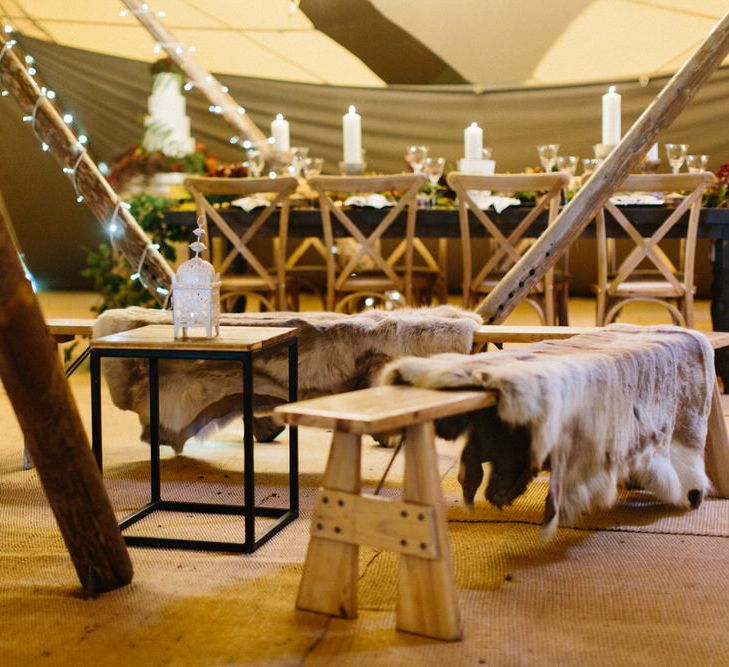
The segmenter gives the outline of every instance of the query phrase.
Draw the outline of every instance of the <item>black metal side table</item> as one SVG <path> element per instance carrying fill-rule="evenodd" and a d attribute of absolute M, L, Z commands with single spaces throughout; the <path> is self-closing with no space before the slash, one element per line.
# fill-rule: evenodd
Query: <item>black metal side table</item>
<path fill-rule="evenodd" d="M 92 447 L 99 466 L 102 471 L 101 385 L 100 366 L 103 357 L 149 359 L 150 461 L 151 502 L 119 522 L 122 531 L 156 511 L 244 516 L 244 542 L 232 542 L 129 535 L 124 535 L 125 543 L 131 546 L 140 546 L 251 553 L 267 541 L 298 516 L 299 509 L 298 462 L 298 435 L 296 427 L 289 427 L 289 504 L 284 508 L 256 507 L 255 502 L 254 447 L 253 440 L 253 355 L 261 351 L 285 346 L 288 350 L 289 402 L 297 401 L 297 328 L 221 326 L 219 336 L 214 338 L 200 338 L 174 339 L 172 325 L 152 325 L 91 340 L 91 381 Z M 241 363 L 243 371 L 244 473 L 244 501 L 242 506 L 229 504 L 186 502 L 162 499 L 160 474 L 159 411 L 159 386 L 158 359 L 227 360 Z M 255 517 L 279 519 L 256 540 Z"/>

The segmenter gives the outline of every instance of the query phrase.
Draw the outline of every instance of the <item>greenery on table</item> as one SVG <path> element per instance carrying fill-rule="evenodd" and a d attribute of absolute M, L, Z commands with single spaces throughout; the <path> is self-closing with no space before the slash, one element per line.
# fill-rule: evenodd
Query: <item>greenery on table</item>
<path fill-rule="evenodd" d="M 100 302 L 91 309 L 98 314 L 112 308 L 122 308 L 135 305 L 149 307 L 157 306 L 157 302 L 139 280 L 132 280 L 130 276 L 136 272 L 137 267 L 132 267 L 123 255 L 113 247 L 110 242 L 102 242 L 95 251 L 87 248 L 86 267 L 80 274 L 92 281 L 93 289 L 100 294 Z M 170 206 L 167 198 L 143 194 L 131 198 L 130 203 L 131 207 L 130 212 L 140 224 L 153 243 L 159 244 L 159 251 L 164 258 L 171 262 L 176 261 L 176 251 L 172 244 L 176 241 L 186 241 L 189 237 L 189 229 L 183 225 L 168 225 L 165 219 L 165 212 Z"/>
<path fill-rule="evenodd" d="M 701 206 L 713 208 L 729 208 L 729 161 L 723 163 L 717 170 L 715 174 L 717 179 L 716 183 L 708 188 L 704 194 Z"/>

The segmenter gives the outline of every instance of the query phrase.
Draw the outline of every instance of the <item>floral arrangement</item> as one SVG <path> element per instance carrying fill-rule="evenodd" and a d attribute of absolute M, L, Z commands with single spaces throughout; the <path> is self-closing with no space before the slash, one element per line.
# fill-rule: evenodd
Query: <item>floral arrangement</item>
<path fill-rule="evenodd" d="M 160 151 L 148 152 L 140 145 L 134 146 L 119 156 L 112 162 L 108 178 L 110 184 L 117 191 L 123 188 L 128 181 L 136 176 L 141 175 L 149 177 L 159 173 L 170 172 L 180 172 L 209 175 L 214 174 L 218 166 L 218 159 L 205 148 L 202 144 L 198 143 L 194 152 L 182 157 L 170 157 Z"/>
<path fill-rule="evenodd" d="M 729 208 L 729 160 L 720 165 L 715 174 L 717 180 L 716 183 L 709 187 L 704 194 L 702 206 L 713 208 Z"/>

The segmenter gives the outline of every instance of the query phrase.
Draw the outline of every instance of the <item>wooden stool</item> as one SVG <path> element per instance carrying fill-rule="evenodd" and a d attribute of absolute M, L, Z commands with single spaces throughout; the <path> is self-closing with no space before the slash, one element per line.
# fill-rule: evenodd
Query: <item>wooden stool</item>
<path fill-rule="evenodd" d="M 286 423 L 334 430 L 332 446 L 312 517 L 311 536 L 296 605 L 300 609 L 348 618 L 356 617 L 359 544 L 400 552 L 397 630 L 444 640 L 460 640 L 462 633 L 441 485 L 435 449 L 433 420 L 495 405 L 496 394 L 482 391 L 439 391 L 403 386 L 381 386 L 277 407 L 275 413 Z M 361 493 L 361 435 L 404 430 L 405 468 L 402 499 L 394 500 Z"/>

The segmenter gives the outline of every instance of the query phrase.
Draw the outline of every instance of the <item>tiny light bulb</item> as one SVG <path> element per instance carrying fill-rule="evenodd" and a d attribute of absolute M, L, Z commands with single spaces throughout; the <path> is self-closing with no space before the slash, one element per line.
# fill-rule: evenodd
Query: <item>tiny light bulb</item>
<path fill-rule="evenodd" d="M 55 99 L 56 95 L 55 91 L 51 90 L 49 90 L 46 95 L 47 98 L 51 100 Z"/>
<path fill-rule="evenodd" d="M 183 50 L 182 47 L 178 46 L 179 47 L 176 47 L 175 51 L 178 55 L 182 54 Z"/>
<path fill-rule="evenodd" d="M 238 143 L 239 139 L 237 136 L 232 136 L 229 141 L 230 141 L 230 143 L 234 145 L 234 144 Z"/>
<path fill-rule="evenodd" d="M 82 134 L 78 136 L 78 139 L 79 143 L 84 144 L 88 143 L 88 139 L 86 135 Z"/>
<path fill-rule="evenodd" d="M 227 86 L 223 85 L 221 86 L 221 90 L 223 93 L 227 93 L 229 92 L 229 88 Z"/>
<path fill-rule="evenodd" d="M 246 113 L 245 108 L 241 107 L 243 106 L 239 106 L 237 107 L 237 111 L 240 115 L 244 115 Z"/>
<path fill-rule="evenodd" d="M 49 145 L 47 143 L 43 142 L 41 145 L 42 150 L 46 153 L 49 149 Z"/>
<path fill-rule="evenodd" d="M 29 67 L 27 71 L 30 76 L 34 76 L 37 72 L 36 68 L 32 67 Z"/>
<path fill-rule="evenodd" d="M 163 10 L 159 10 L 156 15 L 161 18 L 167 17 L 166 16 L 166 12 Z"/>
<path fill-rule="evenodd" d="M 73 174 L 74 172 L 73 168 L 69 167 L 64 167 L 62 171 L 66 174 Z"/>
<path fill-rule="evenodd" d="M 197 49 L 198 48 L 194 45 L 192 45 L 188 47 L 188 51 L 191 53 L 195 53 Z"/>
<path fill-rule="evenodd" d="M 244 140 L 242 144 L 242 146 L 246 149 L 251 148 L 253 145 L 250 140 Z"/>
<path fill-rule="evenodd" d="M 610 94 L 614 94 L 616 91 L 616 87 L 614 86 L 610 86 L 608 91 Z"/>
<path fill-rule="evenodd" d="M 136 273 L 131 274 L 130 279 L 133 280 L 137 280 L 140 278 L 140 274 L 138 272 L 134 272 Z"/>
<path fill-rule="evenodd" d="M 121 11 L 120 9 L 119 16 L 122 17 L 126 17 L 128 14 L 127 10 L 123 9 Z"/>
<path fill-rule="evenodd" d="M 9 92 L 6 90 L 2 90 L 2 93 L 1 91 L 0 95 L 4 97 L 9 95 Z"/>
<path fill-rule="evenodd" d="M 143 12 L 147 12 L 149 10 L 149 6 L 147 3 L 143 3 L 141 7 L 141 9 Z"/>
<path fill-rule="evenodd" d="M 84 201 L 84 197 L 81 195 L 79 195 L 76 199 L 77 203 L 82 203 Z"/>
<path fill-rule="evenodd" d="M 32 64 L 34 63 L 34 59 L 32 55 L 29 54 L 25 56 L 25 62 L 28 64 Z"/>
<path fill-rule="evenodd" d="M 156 291 L 160 294 L 165 295 L 169 294 L 169 290 L 165 288 L 160 286 L 159 288 L 158 286 Z"/>
<path fill-rule="evenodd" d="M 67 113 L 65 115 L 64 113 L 63 119 L 66 124 L 69 124 L 73 122 L 73 117 L 71 114 Z"/>
<path fill-rule="evenodd" d="M 112 234 L 114 234 L 119 228 L 117 224 L 113 222 L 108 225 L 108 231 Z"/>
<path fill-rule="evenodd" d="M 13 32 L 13 29 L 11 25 L 6 24 L 5 26 L 4 24 L 4 32 L 7 34 L 9 34 Z"/>
<path fill-rule="evenodd" d="M 160 53 L 161 49 L 161 45 L 158 43 L 156 43 L 153 49 L 153 52 L 156 54 Z"/>
<path fill-rule="evenodd" d="M 107 175 L 109 172 L 109 168 L 108 164 L 102 161 L 103 162 L 99 162 L 98 166 L 99 170 L 103 175 Z"/>
<path fill-rule="evenodd" d="M 24 115 L 22 118 L 23 122 L 32 122 L 33 120 L 33 116 L 31 115 Z"/>
<path fill-rule="evenodd" d="M 354 105 L 350 105 L 348 109 L 348 113 L 350 114 L 354 114 L 356 113 L 356 109 Z"/>
<path fill-rule="evenodd" d="M 187 82 L 184 86 L 184 90 L 189 92 L 190 91 L 193 89 L 194 85 L 192 82 Z"/>

